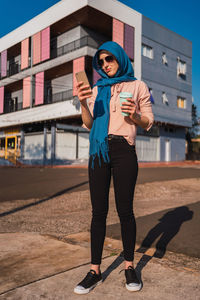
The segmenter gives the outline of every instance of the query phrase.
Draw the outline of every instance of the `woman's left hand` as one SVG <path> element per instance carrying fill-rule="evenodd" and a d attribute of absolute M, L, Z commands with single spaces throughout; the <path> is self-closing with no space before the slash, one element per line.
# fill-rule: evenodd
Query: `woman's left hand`
<path fill-rule="evenodd" d="M 130 98 L 127 98 L 127 101 L 122 103 L 122 104 L 121 108 L 122 112 L 127 113 L 129 113 L 129 119 L 130 117 L 133 121 L 137 114 L 136 111 L 136 105 L 134 100 Z"/>

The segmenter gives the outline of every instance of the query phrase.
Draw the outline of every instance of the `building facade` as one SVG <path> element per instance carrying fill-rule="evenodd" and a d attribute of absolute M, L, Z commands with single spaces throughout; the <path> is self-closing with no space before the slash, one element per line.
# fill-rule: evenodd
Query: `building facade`
<path fill-rule="evenodd" d="M 91 86 L 98 80 L 98 75 L 92 68 L 92 58 L 98 47 L 104 42 L 110 40 L 116 41 L 124 48 L 132 63 L 135 71 L 135 75 L 139 80 L 144 80 L 150 89 L 153 111 L 155 115 L 155 123 L 151 130 L 147 133 L 139 127 L 136 147 L 139 161 L 176 161 L 185 159 L 185 129 L 191 126 L 191 106 L 192 102 L 191 87 L 191 75 L 192 47 L 191 42 L 145 17 L 136 11 L 115 0 L 107 0 L 105 4 L 97 0 L 77 0 L 71 1 L 63 0 L 31 20 L 0 39 L 0 152 L 1 162 L 9 161 L 14 162 L 19 161 L 32 164 L 44 164 L 69 163 L 74 159 L 88 159 L 89 137 L 89 132 L 82 127 L 80 105 L 77 97 L 75 75 L 77 71 L 86 70 Z"/>

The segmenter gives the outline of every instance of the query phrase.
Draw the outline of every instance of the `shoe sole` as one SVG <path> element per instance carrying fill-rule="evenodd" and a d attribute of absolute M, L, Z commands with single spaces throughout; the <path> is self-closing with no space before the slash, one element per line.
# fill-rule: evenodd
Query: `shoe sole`
<path fill-rule="evenodd" d="M 127 290 L 132 291 L 140 291 L 142 287 L 142 284 L 139 285 L 134 287 L 130 287 L 127 283 L 126 286 Z"/>
<path fill-rule="evenodd" d="M 103 280 L 101 280 L 99 281 L 91 287 L 87 289 L 81 290 L 74 288 L 74 293 L 79 294 L 87 294 L 88 293 L 97 286 L 102 283 Z"/>

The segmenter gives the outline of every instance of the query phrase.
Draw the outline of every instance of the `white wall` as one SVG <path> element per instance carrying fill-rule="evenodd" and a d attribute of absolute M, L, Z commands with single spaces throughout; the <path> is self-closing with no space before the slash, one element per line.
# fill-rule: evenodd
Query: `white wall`
<path fill-rule="evenodd" d="M 137 136 L 136 143 L 136 150 L 138 158 L 138 161 L 159 161 L 160 159 L 160 142 L 159 138 L 153 137 Z"/>
<path fill-rule="evenodd" d="M 39 134 L 26 134 L 24 138 L 25 139 L 24 144 L 24 158 L 25 160 L 34 159 L 34 160 L 43 159 L 44 141 L 44 137 L 43 133 Z"/>
<path fill-rule="evenodd" d="M 78 153 L 78 158 L 81 159 L 88 159 L 89 155 L 89 132 L 87 133 L 79 133 L 78 140 L 78 146 L 79 144 Z"/>
<path fill-rule="evenodd" d="M 56 135 L 56 159 L 62 159 L 60 160 L 69 159 L 76 159 L 76 134 L 72 133 L 62 132 L 57 132 Z"/>

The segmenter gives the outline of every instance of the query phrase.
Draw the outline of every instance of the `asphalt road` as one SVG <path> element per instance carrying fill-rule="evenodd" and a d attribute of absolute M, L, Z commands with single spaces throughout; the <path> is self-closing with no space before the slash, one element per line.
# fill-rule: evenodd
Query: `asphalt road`
<path fill-rule="evenodd" d="M 84 190 L 88 189 L 88 175 L 87 168 L 0 168 L 0 201 L 9 201 L 30 199 L 33 198 L 40 199 L 44 197 L 55 196 L 63 194 L 63 193 Z M 195 168 L 169 167 L 159 167 L 157 168 L 140 168 L 139 170 L 138 183 L 172 180 L 187 178 L 200 178 L 200 169 Z"/>

